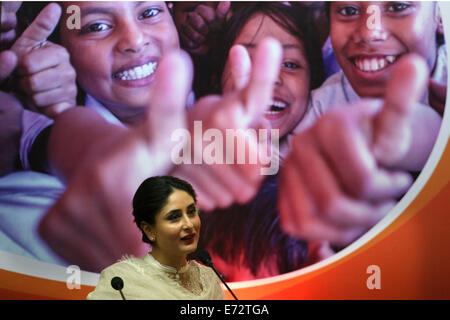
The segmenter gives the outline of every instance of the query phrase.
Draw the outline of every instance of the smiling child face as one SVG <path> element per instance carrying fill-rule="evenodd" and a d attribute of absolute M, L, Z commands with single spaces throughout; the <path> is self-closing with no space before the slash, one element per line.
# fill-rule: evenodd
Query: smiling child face
<path fill-rule="evenodd" d="M 251 60 L 254 53 L 256 45 L 266 37 L 271 37 L 277 39 L 283 47 L 283 57 L 279 75 L 274 87 L 271 106 L 264 116 L 270 121 L 272 129 L 280 129 L 279 134 L 281 138 L 291 131 L 302 118 L 305 113 L 309 96 L 310 80 L 310 69 L 307 60 L 303 43 L 299 38 L 288 32 L 269 17 L 263 14 L 258 13 L 248 20 L 235 40 L 234 45 L 239 44 L 245 46 L 249 53 Z M 227 62 L 225 66 L 222 78 L 222 90 L 225 92 L 232 90 L 232 84 L 230 80 L 231 71 Z"/>
<path fill-rule="evenodd" d="M 66 47 L 71 56 L 71 61 L 77 73 L 77 80 L 84 90 L 102 103 L 124 122 L 139 115 L 150 100 L 152 95 L 151 89 L 156 78 L 154 73 L 162 56 L 172 50 L 179 48 L 178 35 L 170 13 L 165 2 L 63 2 L 63 12 L 66 12 L 68 5 L 77 4 L 81 10 L 81 30 L 70 30 L 61 22 L 61 33 L 62 45 Z"/>
<path fill-rule="evenodd" d="M 393 68 L 400 57 L 408 53 L 416 53 L 423 57 L 432 71 L 435 64 L 437 48 L 436 39 L 436 33 L 440 27 L 438 8 L 434 2 L 339 2 L 331 2 L 330 11 L 330 35 L 335 55 L 344 73 L 357 93 L 362 97 L 383 97 L 385 86 L 392 73 Z M 379 11 L 379 20 L 375 15 Z"/>

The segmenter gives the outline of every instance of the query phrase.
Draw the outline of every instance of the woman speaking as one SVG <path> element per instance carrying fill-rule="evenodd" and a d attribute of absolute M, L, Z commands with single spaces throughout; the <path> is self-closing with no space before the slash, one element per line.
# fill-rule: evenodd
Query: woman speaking
<path fill-rule="evenodd" d="M 127 257 L 101 271 L 99 282 L 95 290 L 88 295 L 88 300 L 113 299 L 122 299 L 121 293 L 125 299 L 179 299 L 183 300 L 196 299 L 224 299 L 224 294 L 218 278 L 211 269 L 187 258 L 189 254 L 196 251 L 199 238 L 201 222 L 198 213 L 195 191 L 189 183 L 171 176 L 147 178 L 140 186 L 133 197 L 133 213 L 136 224 L 142 232 L 142 240 L 152 246 L 151 252 L 142 258 Z M 113 288 L 111 280 L 117 277 L 121 278 L 119 286 L 124 288 L 120 292 Z"/>

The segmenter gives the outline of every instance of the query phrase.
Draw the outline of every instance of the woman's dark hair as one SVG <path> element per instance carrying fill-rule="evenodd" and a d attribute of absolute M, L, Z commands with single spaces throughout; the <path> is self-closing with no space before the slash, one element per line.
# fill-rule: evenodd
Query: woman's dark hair
<path fill-rule="evenodd" d="M 176 190 L 186 191 L 194 200 L 196 203 L 196 194 L 192 186 L 188 182 L 172 176 L 156 176 L 147 179 L 141 183 L 134 196 L 132 204 L 133 204 L 133 213 L 136 225 L 141 230 L 141 223 L 146 222 L 151 225 L 155 225 L 155 217 L 167 203 L 169 196 Z M 151 242 L 142 230 L 142 241 L 151 244 Z"/>
<path fill-rule="evenodd" d="M 307 7 L 291 6 L 277 2 L 250 2 L 240 6 L 233 14 L 224 27 L 222 34 L 218 42 L 215 46 L 215 55 L 217 59 L 217 77 L 215 80 L 214 91 L 220 92 L 220 82 L 229 52 L 239 34 L 248 21 L 257 13 L 261 13 L 269 17 L 281 27 L 291 34 L 301 39 L 304 45 L 306 56 L 310 69 L 310 90 L 314 89 L 320 86 L 324 79 L 324 70 L 322 54 L 320 42 L 313 19 L 312 9 Z"/>
<path fill-rule="evenodd" d="M 241 263 L 250 269 L 253 275 L 257 276 L 260 269 L 269 260 L 274 261 L 279 274 L 290 272 L 299 269 L 305 265 L 308 247 L 307 242 L 292 237 L 284 233 L 281 229 L 277 207 L 278 197 L 278 176 L 271 176 L 266 179 L 255 198 L 248 203 L 243 205 L 236 204 L 227 209 L 219 209 L 205 214 L 201 214 L 202 226 L 199 243 L 199 247 L 208 249 L 216 255 L 220 257 L 229 265 Z M 226 280 L 227 278 L 226 272 L 220 270 Z"/>

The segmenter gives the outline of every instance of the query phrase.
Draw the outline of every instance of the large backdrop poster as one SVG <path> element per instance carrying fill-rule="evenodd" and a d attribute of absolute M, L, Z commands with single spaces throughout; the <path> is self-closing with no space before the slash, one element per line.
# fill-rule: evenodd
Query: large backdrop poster
<path fill-rule="evenodd" d="M 449 213 L 450 179 L 449 114 L 445 107 L 447 72 L 446 35 L 450 34 L 450 8 L 447 2 L 280 2 L 276 3 L 208 2 L 140 2 L 132 5 L 126 2 L 61 2 L 49 9 L 46 2 L 2 2 L 2 50 L 12 48 L 20 61 L 12 75 L 1 80 L 0 144 L 2 156 L 0 183 L 0 299 L 85 299 L 97 284 L 101 270 L 126 255 L 142 255 L 150 250 L 133 221 L 130 205 L 135 189 L 146 176 L 171 174 L 191 182 L 197 192 L 202 224 L 199 246 L 208 249 L 219 272 L 240 299 L 450 299 L 450 222 Z M 256 49 L 267 35 L 282 43 L 282 63 L 271 93 L 257 91 L 258 67 Z M 165 53 L 179 46 L 189 53 L 194 68 L 178 65 L 167 84 L 157 76 L 171 69 L 162 63 Z M 251 71 L 232 59 L 231 47 L 236 43 L 247 50 Z M 30 29 L 38 19 L 45 25 L 40 32 Z M 192 90 L 183 84 L 193 80 Z M 399 64 L 404 72 L 393 72 Z M 0 62 L 7 65 L 6 54 Z M 188 108 L 174 108 L 177 103 Z"/>

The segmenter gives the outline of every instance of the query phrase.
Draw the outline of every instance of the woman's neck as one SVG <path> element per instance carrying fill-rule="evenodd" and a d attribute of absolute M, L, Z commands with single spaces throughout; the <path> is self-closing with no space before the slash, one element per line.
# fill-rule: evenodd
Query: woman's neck
<path fill-rule="evenodd" d="M 187 264 L 187 255 L 173 255 L 175 256 L 165 254 L 160 250 L 157 248 L 153 248 L 150 254 L 161 264 L 175 268 L 177 270 L 181 269 L 183 267 Z"/>

